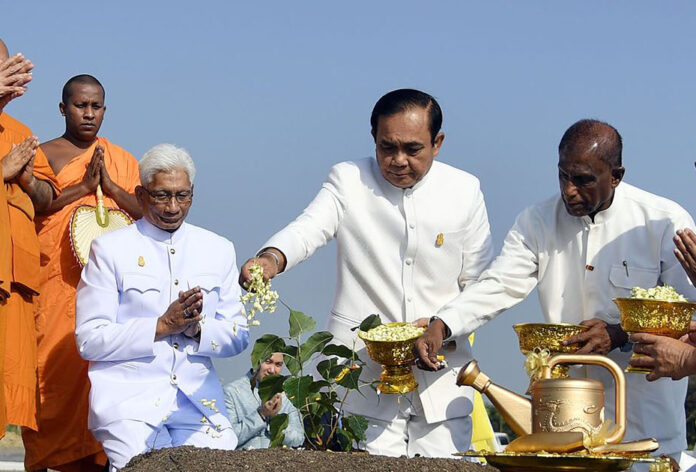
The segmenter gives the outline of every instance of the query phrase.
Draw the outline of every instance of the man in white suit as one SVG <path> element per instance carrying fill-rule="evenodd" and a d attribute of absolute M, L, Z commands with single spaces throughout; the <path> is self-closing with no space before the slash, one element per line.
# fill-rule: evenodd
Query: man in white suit
<path fill-rule="evenodd" d="M 91 383 L 89 427 L 104 448 L 113 469 L 120 469 L 135 455 L 157 448 L 184 445 L 234 450 L 237 441 L 226 414 L 223 391 L 210 358 L 234 356 L 248 345 L 248 331 L 239 300 L 240 290 L 235 282 L 238 276 L 234 247 L 231 242 L 211 232 L 184 222 L 192 202 L 195 168 L 187 151 L 164 143 L 148 151 L 139 163 L 141 184 L 135 192 L 145 217 L 129 227 L 105 235 L 93 241 L 89 262 L 83 271 L 77 293 L 76 314 L 76 339 L 81 356 L 90 361 L 89 374 Z"/>
<path fill-rule="evenodd" d="M 328 328 L 338 341 L 348 346 L 357 345 L 360 357 L 369 362 L 361 380 L 370 381 L 379 378 L 380 366 L 370 360 L 352 328 L 370 314 L 379 313 L 384 322 L 414 321 L 437 310 L 456 296 L 469 281 L 476 279 L 492 258 L 492 247 L 486 209 L 478 180 L 471 174 L 435 161 L 445 137 L 441 132 L 442 112 L 436 100 L 428 94 L 415 90 L 404 89 L 390 92 L 381 98 L 374 107 L 371 119 L 372 133 L 376 146 L 376 159 L 369 158 L 335 165 L 315 198 L 299 217 L 265 243 L 258 255 L 243 266 L 240 281 L 243 285 L 249 278 L 248 268 L 256 260 L 263 266 L 265 276 L 271 278 L 303 261 L 335 237 L 338 247 L 336 299 L 328 321 Z M 445 352 L 451 368 L 438 372 L 415 372 L 420 387 L 401 403 L 396 395 L 382 395 L 380 400 L 374 391 L 364 387 L 361 395 L 350 395 L 346 408 L 349 412 L 366 416 L 369 422 L 366 445 L 369 453 L 396 456 L 450 457 L 453 452 L 469 449 L 471 436 L 472 391 L 455 386 L 456 370 L 470 359 L 470 347 L 465 338 Z"/>
<path fill-rule="evenodd" d="M 608 123 L 584 118 L 567 129 L 559 143 L 558 170 L 560 193 L 523 211 L 507 235 L 500 254 L 480 277 L 436 314 L 439 318 L 416 343 L 416 349 L 424 365 L 435 368 L 435 356 L 446 337 L 461 339 L 500 313 L 525 299 L 536 286 L 545 321 L 587 325 L 589 330 L 566 341 L 581 343 L 578 353 L 606 355 L 622 367 L 627 367 L 631 354 L 627 336 L 621 329 L 618 309 L 611 298 L 630 296 L 631 288 L 670 285 L 689 299 L 696 299 L 696 289 L 689 281 L 674 253 L 674 238 L 678 229 L 695 227 L 691 216 L 676 203 L 623 182 L 622 139 L 618 131 Z M 653 436 L 661 445 L 656 454 L 667 454 L 677 459 L 687 444 L 684 403 L 688 382 L 665 379 L 650 382 L 642 375 L 628 374 L 626 378 L 627 425 L 625 442 Z M 602 381 L 605 389 L 605 418 L 614 419 L 614 390 L 612 377 L 606 370 L 596 366 L 585 366 L 574 373 Z"/>

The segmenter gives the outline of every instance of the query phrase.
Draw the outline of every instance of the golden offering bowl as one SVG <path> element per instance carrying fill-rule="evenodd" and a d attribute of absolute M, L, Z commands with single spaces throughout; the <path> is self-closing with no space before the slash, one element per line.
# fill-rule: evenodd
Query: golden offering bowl
<path fill-rule="evenodd" d="M 586 326 L 563 323 L 521 323 L 513 326 L 519 340 L 520 351 L 526 355 L 538 349 L 548 349 L 551 355 L 561 353 L 573 353 L 578 349 L 579 345 L 575 344 L 564 346 L 563 341 L 588 329 Z"/>
<path fill-rule="evenodd" d="M 565 346 L 561 343 L 567 339 L 588 329 L 586 326 L 564 323 L 523 323 L 512 326 L 518 336 L 520 351 L 525 355 L 542 350 L 547 349 L 551 356 L 556 354 L 567 353 L 573 353 L 579 348 L 579 344 L 572 344 Z M 569 365 L 556 365 L 552 371 L 552 378 L 568 378 Z M 534 380 L 533 376 L 530 380 L 530 388 Z"/>
<path fill-rule="evenodd" d="M 621 328 L 629 334 L 637 333 L 646 333 L 670 337 L 677 339 L 684 335 L 688 332 L 692 318 L 696 309 L 696 303 L 686 302 L 673 302 L 651 299 L 629 298 L 613 298 L 613 302 L 619 307 Z M 628 366 L 625 370 L 626 372 L 646 374 L 652 371 L 648 369 Z M 633 353 L 632 359 L 642 356 L 639 354 Z"/>
<path fill-rule="evenodd" d="M 400 341 L 377 341 L 366 339 L 364 331 L 358 331 L 358 337 L 364 341 L 370 358 L 382 365 L 382 370 L 377 388 L 380 393 L 389 394 L 402 394 L 415 390 L 418 386 L 412 371 L 412 366 L 416 360 L 413 350 L 414 345 L 419 336 Z M 404 322 L 387 323 L 387 326 L 402 326 L 410 323 Z"/>

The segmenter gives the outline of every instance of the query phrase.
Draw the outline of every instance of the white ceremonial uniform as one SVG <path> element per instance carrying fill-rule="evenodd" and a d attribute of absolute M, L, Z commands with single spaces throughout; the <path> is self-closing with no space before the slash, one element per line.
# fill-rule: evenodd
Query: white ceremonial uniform
<path fill-rule="evenodd" d="M 492 246 L 486 210 L 478 179 L 468 173 L 436 161 L 424 178 L 410 189 L 397 188 L 383 178 L 374 158 L 336 164 L 315 198 L 297 219 L 271 238 L 264 246 L 279 248 L 287 258 L 287 270 L 308 258 L 319 248 L 336 238 L 338 248 L 336 293 L 327 328 L 339 342 L 351 347 L 355 341 L 360 357 L 369 364 L 361 378 L 366 381 L 378 380 L 381 368 L 369 358 L 353 328 L 370 314 L 380 314 L 384 322 L 411 321 L 432 315 L 446 303 L 456 297 L 468 282 L 476 279 L 492 258 Z M 367 446 L 371 452 L 389 455 L 449 455 L 454 451 L 468 448 L 471 434 L 472 390 L 456 386 L 457 369 L 471 359 L 469 342 L 461 339 L 452 351 L 445 352 L 450 368 L 431 373 L 414 368 L 419 387 L 411 402 L 397 402 L 397 395 L 382 395 L 380 400 L 369 387 L 362 390 L 364 397 L 354 394 L 350 395 L 346 409 L 385 426 L 407 419 L 423 421 L 423 425 L 409 437 L 402 432 L 396 441 L 387 430 L 379 439 L 370 428 Z M 454 434 L 443 421 L 463 418 L 461 431 Z M 443 434 L 428 434 L 423 431 L 435 428 Z"/>
<path fill-rule="evenodd" d="M 506 237 L 501 253 L 475 283 L 470 284 L 459 297 L 444 307 L 438 314 L 451 330 L 453 336 L 463 336 L 476 329 L 499 313 L 524 299 L 537 286 L 545 321 L 575 323 L 598 317 L 610 324 L 620 323 L 618 309 L 612 301 L 613 297 L 628 297 L 633 286 L 650 287 L 661 284 L 671 285 L 689 299 L 696 299 L 696 292 L 673 253 L 673 238 L 677 229 L 694 228 L 694 222 L 687 212 L 676 203 L 624 183 L 619 183 L 611 207 L 595 215 L 594 222 L 588 217 L 575 217 L 568 214 L 560 195 L 523 211 Z M 644 375 L 627 374 L 627 426 L 626 441 L 652 437 L 659 441 L 661 453 L 678 455 L 686 446 L 684 402 L 688 380 L 675 381 L 666 378 L 653 382 L 647 382 Z M 613 420 L 613 381 L 605 369 L 592 366 L 583 369 L 587 376 L 602 380 L 605 385 L 605 417 Z M 615 349 L 608 355 L 623 368 L 627 366 L 631 353 Z"/>
<path fill-rule="evenodd" d="M 83 271 L 77 291 L 76 314 L 76 340 L 81 356 L 90 361 L 89 376 L 91 382 L 89 427 L 104 446 L 112 466 L 122 468 L 130 457 L 153 448 L 186 444 L 223 449 L 234 449 L 237 441 L 227 417 L 222 388 L 211 361 L 211 357 L 228 357 L 240 353 L 248 345 L 248 330 L 239 299 L 238 275 L 233 244 L 224 238 L 204 229 L 185 223 L 174 233 L 165 232 L 142 218 L 133 225 L 97 238 L 92 245 L 89 262 Z M 203 300 L 200 343 L 179 333 L 154 341 L 157 320 L 178 297 L 178 293 L 200 285 Z"/>

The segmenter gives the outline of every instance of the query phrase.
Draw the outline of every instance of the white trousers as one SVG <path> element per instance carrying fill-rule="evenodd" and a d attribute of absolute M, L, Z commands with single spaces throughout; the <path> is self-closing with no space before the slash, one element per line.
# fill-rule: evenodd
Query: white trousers
<path fill-rule="evenodd" d="M 371 454 L 397 457 L 401 456 L 412 457 L 418 455 L 422 457 L 431 457 L 454 458 L 453 453 L 466 451 L 470 448 L 472 429 L 471 417 L 467 416 L 430 424 L 426 422 L 418 395 L 413 395 L 411 404 L 406 399 L 402 399 L 397 417 L 389 421 L 384 421 L 373 418 L 366 417 L 369 423 L 366 433 L 367 438 L 366 449 Z"/>
<path fill-rule="evenodd" d="M 158 449 L 186 445 L 226 450 L 234 450 L 237 444 L 237 438 L 232 428 L 227 428 L 217 431 L 208 424 L 202 422 L 203 416 L 193 403 L 179 391 L 170 413 L 158 426 L 153 426 L 142 421 L 134 420 L 122 420 L 114 422 L 92 431 L 95 437 L 102 445 L 109 460 L 111 471 L 117 471 L 125 466 L 131 458 L 143 453 Z"/>
<path fill-rule="evenodd" d="M 670 454 L 670 456 L 676 460 L 682 472 L 696 472 L 696 458 L 693 451 L 682 451 L 681 453 L 675 454 Z"/>

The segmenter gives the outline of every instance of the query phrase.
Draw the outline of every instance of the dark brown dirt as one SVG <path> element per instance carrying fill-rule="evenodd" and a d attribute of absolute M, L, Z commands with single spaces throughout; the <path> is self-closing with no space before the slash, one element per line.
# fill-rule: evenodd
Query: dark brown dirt
<path fill-rule="evenodd" d="M 287 472 L 301 471 L 312 472 L 340 472 L 344 471 L 375 472 L 494 472 L 498 470 L 488 466 L 483 466 L 456 459 L 400 458 L 392 458 L 381 456 L 374 456 L 364 453 L 334 453 L 318 451 L 285 449 L 275 449 L 244 451 L 222 451 L 185 446 L 176 448 L 162 449 L 135 457 L 121 472 L 149 472 L 158 471 L 192 472 L 231 471 L 268 472 L 280 471 Z"/>

